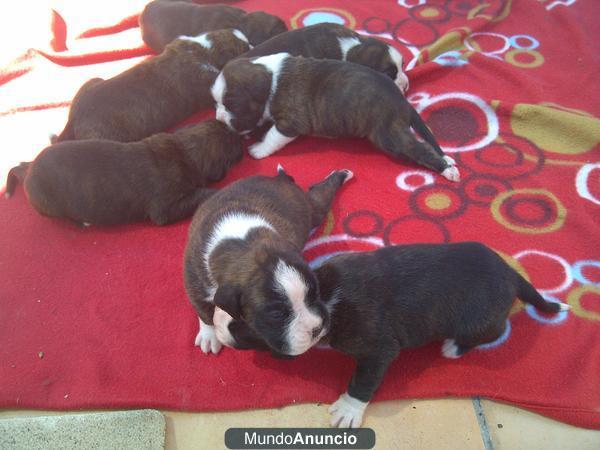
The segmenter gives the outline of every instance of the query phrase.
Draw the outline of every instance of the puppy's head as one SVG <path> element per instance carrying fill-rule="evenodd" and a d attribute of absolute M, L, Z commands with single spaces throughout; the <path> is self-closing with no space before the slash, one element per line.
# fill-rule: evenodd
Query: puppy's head
<path fill-rule="evenodd" d="M 320 301 L 316 277 L 299 255 L 292 252 L 275 252 L 271 250 L 263 249 L 254 255 L 255 261 L 254 268 L 245 281 L 238 285 L 219 285 L 214 297 L 215 311 L 214 322 L 219 340 L 226 345 L 236 348 L 270 349 L 274 354 L 292 356 L 302 354 L 314 345 L 325 335 L 329 325 L 329 315 L 325 305 Z"/>
<path fill-rule="evenodd" d="M 374 38 L 361 38 L 361 44 L 353 47 L 349 50 L 345 60 L 369 67 L 390 77 L 403 92 L 408 88 L 408 80 L 402 69 L 403 62 L 402 55 L 394 47 Z"/>
<path fill-rule="evenodd" d="M 205 33 L 195 36 L 181 36 L 170 45 L 188 48 L 191 43 L 196 44 L 198 50 L 202 50 L 207 57 L 209 63 L 220 69 L 229 61 L 248 51 L 250 47 L 248 39 L 243 32 L 237 29 L 224 29 Z"/>
<path fill-rule="evenodd" d="M 250 13 L 243 17 L 240 27 L 241 31 L 247 36 L 252 46 L 258 45 L 276 35 L 287 31 L 287 25 L 279 17 L 260 11 Z"/>
<path fill-rule="evenodd" d="M 264 119 L 265 109 L 271 92 L 272 74 L 265 66 L 258 64 L 247 58 L 240 58 L 228 63 L 217 77 L 211 89 L 212 95 L 216 103 L 216 119 L 225 123 L 231 128 L 239 133 L 244 134 L 249 132 L 258 126 Z"/>

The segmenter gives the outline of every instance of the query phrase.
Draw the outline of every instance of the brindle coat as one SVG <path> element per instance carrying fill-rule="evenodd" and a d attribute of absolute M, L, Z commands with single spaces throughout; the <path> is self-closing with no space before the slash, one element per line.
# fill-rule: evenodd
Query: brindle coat
<path fill-rule="evenodd" d="M 246 13 L 243 9 L 225 5 L 201 5 L 182 1 L 168 2 L 159 0 L 148 3 L 140 16 L 139 21 L 143 41 L 157 53 L 162 52 L 165 46 L 181 35 L 194 36 L 210 31 L 228 28 L 237 28 L 247 36 L 251 45 L 257 45 L 275 35 L 286 31 L 287 27 L 283 21 L 275 16 L 262 12 Z"/>
<path fill-rule="evenodd" d="M 248 50 L 248 44 L 235 36 L 231 30 L 222 30 L 210 33 L 209 37 L 213 44 L 211 49 L 207 49 L 195 42 L 177 39 L 161 55 L 151 58 L 108 80 L 97 78 L 91 79 L 82 86 L 72 102 L 67 125 L 63 131 L 53 142 L 82 139 L 106 139 L 124 142 L 137 141 L 175 125 L 199 110 L 211 107 L 214 103 L 209 90 L 220 69 L 226 62 Z"/>
<path fill-rule="evenodd" d="M 110 225 L 132 222 L 150 218 L 154 223 L 161 225 L 180 220 L 191 215 L 200 203 L 213 194 L 215 190 L 204 188 L 208 184 L 222 179 L 230 167 L 242 158 L 243 151 L 241 141 L 238 135 L 216 120 L 210 120 L 184 129 L 173 134 L 160 133 L 136 143 L 123 143 L 105 140 L 68 141 L 52 145 L 41 152 L 33 162 L 23 164 L 9 172 L 6 194 L 11 195 L 19 178 L 19 172 L 24 173 L 24 187 L 31 205 L 43 215 L 70 219 L 79 223 Z"/>
<path fill-rule="evenodd" d="M 277 297 L 273 284 L 273 272 L 278 260 L 283 259 L 301 273 L 309 288 L 306 301 L 313 307 L 323 310 L 318 294 L 315 278 L 302 257 L 301 252 L 311 230 L 320 224 L 328 212 L 336 192 L 351 174 L 347 171 L 335 171 L 323 181 L 314 185 L 306 193 L 295 184 L 293 179 L 281 170 L 275 177 L 257 176 L 246 178 L 230 185 L 208 199 L 194 216 L 185 253 L 184 271 L 185 287 L 191 302 L 203 322 L 212 326 L 215 305 L 220 307 L 236 318 L 241 318 L 256 330 L 260 328 L 268 335 L 271 342 L 281 343 L 284 317 L 288 312 L 282 298 L 278 307 L 273 305 L 273 297 Z M 262 216 L 275 229 L 253 228 L 244 239 L 225 239 L 213 250 L 208 261 L 205 250 L 217 223 L 224 217 L 233 213 Z M 269 323 L 268 318 L 272 316 L 274 310 L 282 312 Z M 209 275 L 207 263 L 211 266 Z M 210 297 L 214 292 L 214 302 Z"/>
<path fill-rule="evenodd" d="M 282 52 L 286 52 L 293 56 L 311 57 L 318 59 L 328 59 L 343 60 L 366 66 L 384 74 L 395 80 L 398 74 L 398 69 L 395 63 L 391 58 L 389 52 L 389 46 L 385 43 L 374 38 L 365 37 L 348 28 L 338 24 L 330 23 L 322 23 L 288 31 L 277 35 L 250 50 L 242 56 L 249 58 L 259 57 Z M 339 38 L 353 38 L 359 40 L 361 44 L 352 47 L 344 57 L 339 42 Z"/>

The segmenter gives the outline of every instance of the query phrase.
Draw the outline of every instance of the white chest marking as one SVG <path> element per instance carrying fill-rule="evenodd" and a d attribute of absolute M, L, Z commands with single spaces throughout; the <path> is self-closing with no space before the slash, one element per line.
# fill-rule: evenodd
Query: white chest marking
<path fill-rule="evenodd" d="M 359 39 L 355 37 L 351 37 L 351 38 L 346 37 L 344 38 L 338 38 L 338 40 L 342 54 L 342 61 L 346 61 L 347 54 L 349 50 L 356 46 L 361 44 L 360 40 Z"/>
<path fill-rule="evenodd" d="M 264 66 L 272 75 L 270 94 L 265 106 L 263 117 L 260 124 L 269 119 L 271 119 L 270 105 L 273 97 L 277 89 L 278 78 L 279 78 L 285 60 L 290 56 L 289 53 L 283 52 L 275 54 L 260 57 L 251 62 L 253 63 Z"/>

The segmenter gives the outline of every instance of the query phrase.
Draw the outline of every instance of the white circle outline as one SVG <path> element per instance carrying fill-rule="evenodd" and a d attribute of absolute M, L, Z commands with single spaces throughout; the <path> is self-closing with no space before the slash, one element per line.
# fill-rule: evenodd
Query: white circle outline
<path fill-rule="evenodd" d="M 578 193 L 581 197 L 590 201 L 595 204 L 600 205 L 600 200 L 595 197 L 590 193 L 588 185 L 588 181 L 589 175 L 593 170 L 600 169 L 600 162 L 598 163 L 591 163 L 583 165 L 578 172 L 576 176 L 576 189 Z"/>
<path fill-rule="evenodd" d="M 428 172 L 419 170 L 412 170 L 401 172 L 396 178 L 396 186 L 400 189 L 406 191 L 412 192 L 421 187 L 434 184 L 435 180 L 432 174 Z M 419 185 L 410 185 L 406 183 L 406 178 L 414 175 L 423 177 L 423 183 Z"/>
<path fill-rule="evenodd" d="M 471 34 L 464 39 L 463 42 L 468 49 L 474 52 L 480 53 L 486 56 L 501 59 L 499 55 L 503 53 L 508 50 L 511 46 L 510 39 L 506 36 L 498 33 L 488 32 L 477 32 Z M 504 46 L 500 50 L 496 50 L 487 52 L 477 50 L 469 43 L 469 39 L 476 36 L 489 36 L 498 37 L 504 40 Z"/>
<path fill-rule="evenodd" d="M 488 145 L 496 139 L 499 133 L 499 125 L 498 118 L 494 110 L 480 98 L 472 94 L 461 92 L 443 94 L 418 101 L 415 108 L 419 114 L 428 107 L 438 102 L 450 99 L 453 100 L 457 99 L 472 103 L 481 109 L 486 116 L 488 133 L 479 141 L 466 146 L 452 147 L 442 146 L 443 150 L 450 153 L 457 152 L 464 152 L 479 149 Z"/>
<path fill-rule="evenodd" d="M 597 282 L 590 280 L 583 274 L 582 269 L 583 267 L 590 266 L 600 268 L 600 261 L 594 260 L 580 260 L 576 262 L 572 265 L 573 274 L 574 278 L 582 284 L 587 284 L 595 286 L 600 288 L 600 282 Z"/>
<path fill-rule="evenodd" d="M 563 282 L 555 288 L 545 289 L 536 289 L 543 294 L 549 294 L 561 292 L 568 288 L 573 282 L 573 277 L 571 265 L 563 258 L 555 254 L 539 250 L 530 249 L 528 250 L 524 250 L 513 255 L 514 259 L 518 260 L 524 256 L 531 255 L 535 255 L 542 256 L 557 262 L 562 266 L 565 274 L 565 278 Z"/>

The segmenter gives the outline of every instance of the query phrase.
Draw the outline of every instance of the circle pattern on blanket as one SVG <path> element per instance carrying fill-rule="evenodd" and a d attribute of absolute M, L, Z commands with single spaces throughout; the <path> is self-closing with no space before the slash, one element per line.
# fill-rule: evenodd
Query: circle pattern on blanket
<path fill-rule="evenodd" d="M 412 94 L 408 99 L 416 104 L 415 108 L 422 116 L 423 120 L 429 123 L 429 119 L 433 114 L 432 130 L 445 152 L 465 152 L 480 149 L 493 142 L 497 138 L 499 130 L 498 118 L 492 107 L 480 98 L 472 94 L 461 92 L 452 92 L 435 96 L 424 93 Z M 448 137 L 448 142 L 442 137 Z"/>
<path fill-rule="evenodd" d="M 513 180 L 528 177 L 540 171 L 545 163 L 545 157 L 543 152 L 529 140 L 512 135 L 502 134 L 492 143 L 476 152 L 471 152 L 467 154 L 461 153 L 456 154 L 456 160 L 477 174 L 508 180 Z"/>
<path fill-rule="evenodd" d="M 511 184 L 507 181 L 493 175 L 485 175 L 473 174 L 462 180 L 460 187 L 464 195 L 469 201 L 471 203 L 481 206 L 487 206 L 492 202 L 494 198 L 502 192 L 507 191 L 512 189 Z"/>
<path fill-rule="evenodd" d="M 434 184 L 434 177 L 431 172 L 428 172 L 420 170 L 413 170 L 409 171 L 405 171 L 398 175 L 396 179 L 396 185 L 402 190 L 411 192 L 417 189 L 426 185 Z M 413 180 L 419 178 L 422 180 L 420 184 L 414 184 Z"/>
<path fill-rule="evenodd" d="M 570 264 L 562 257 L 556 254 L 544 251 L 532 249 L 528 249 L 519 252 L 514 255 L 515 260 L 520 261 L 525 257 L 533 255 L 537 256 L 537 261 L 535 268 L 543 272 L 547 278 L 550 274 L 554 272 L 546 263 L 541 263 L 539 259 L 552 261 L 559 264 L 561 270 L 564 278 L 557 286 L 550 288 L 538 289 L 538 291 L 544 294 L 548 294 L 561 292 L 570 287 L 573 281 L 573 274 Z"/>
<path fill-rule="evenodd" d="M 383 228 L 383 219 L 379 214 L 373 211 L 365 210 L 351 212 L 344 220 L 343 225 L 344 232 L 351 236 L 358 237 L 366 237 L 379 234 Z"/>
<path fill-rule="evenodd" d="M 446 226 L 439 220 L 435 218 L 430 218 L 413 215 L 403 216 L 391 221 L 384 229 L 383 238 L 385 245 L 390 245 L 416 243 L 428 242 L 435 243 L 446 243 L 450 241 L 450 234 Z"/>
<path fill-rule="evenodd" d="M 320 23 L 337 23 L 353 30 L 356 26 L 356 19 L 352 14 L 345 10 L 336 8 L 324 7 L 320 8 L 310 8 L 301 10 L 294 15 L 290 20 L 291 28 L 293 29 L 313 25 Z"/>
<path fill-rule="evenodd" d="M 467 203 L 461 191 L 456 188 L 444 185 L 437 186 L 425 186 L 414 191 L 409 198 L 410 209 L 418 215 L 433 219 L 437 219 L 444 220 L 458 217 L 463 214 L 467 206 Z"/>
<path fill-rule="evenodd" d="M 596 268 L 596 274 L 600 273 L 599 272 L 600 266 L 600 261 L 594 260 L 580 260 L 573 264 L 573 277 L 582 284 L 591 284 L 596 286 L 600 288 L 600 281 L 594 281 L 589 278 L 584 272 L 586 267 L 592 268 Z"/>
<path fill-rule="evenodd" d="M 582 285 L 572 290 L 567 297 L 567 302 L 571 307 L 574 314 L 582 318 L 600 322 L 600 313 L 598 312 L 585 309 L 582 303 L 582 298 L 586 295 L 593 294 L 597 302 L 600 292 L 600 287 L 592 285 Z"/>
<path fill-rule="evenodd" d="M 542 189 L 532 189 L 524 188 L 503 192 L 496 197 L 491 204 L 490 210 L 495 220 L 510 230 L 522 233 L 536 234 L 553 232 L 561 228 L 565 222 L 567 210 L 557 197 L 552 192 Z M 531 212 L 531 205 L 542 205 L 541 212 L 542 216 L 537 215 L 540 210 Z M 551 211 L 547 215 L 547 210 Z"/>

